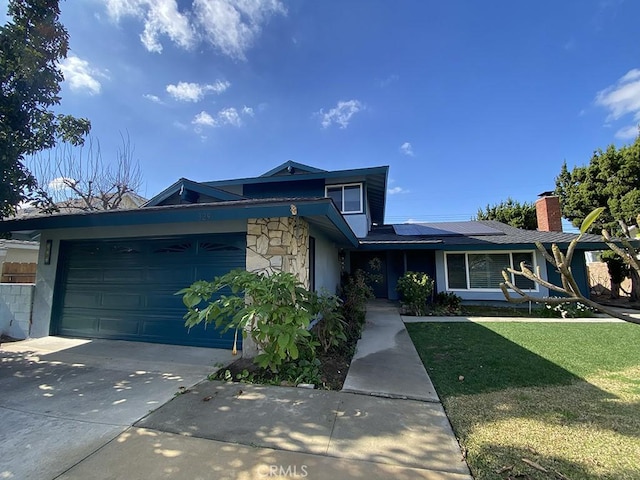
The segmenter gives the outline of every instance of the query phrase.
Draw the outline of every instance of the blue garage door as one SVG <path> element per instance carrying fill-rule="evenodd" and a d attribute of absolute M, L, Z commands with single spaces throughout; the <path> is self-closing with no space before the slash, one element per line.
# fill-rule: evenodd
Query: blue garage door
<path fill-rule="evenodd" d="M 113 339 L 223 348 L 232 348 L 233 331 L 220 335 L 213 326 L 198 325 L 189 330 L 184 326 L 183 316 L 186 310 L 180 297 L 173 294 L 196 280 L 210 280 L 233 269 L 245 267 L 246 234 L 215 234 L 217 235 L 154 239 L 125 239 L 110 241 L 77 241 L 61 242 L 59 276 L 61 288 L 57 295 L 56 319 L 53 334 L 79 337 Z"/>

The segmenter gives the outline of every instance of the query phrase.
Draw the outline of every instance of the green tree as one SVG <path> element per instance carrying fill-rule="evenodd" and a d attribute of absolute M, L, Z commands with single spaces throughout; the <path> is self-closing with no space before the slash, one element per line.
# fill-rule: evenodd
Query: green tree
<path fill-rule="evenodd" d="M 600 149 L 595 151 L 588 166 L 576 166 L 573 170 L 569 170 L 565 161 L 556 180 L 556 193 L 560 198 L 563 216 L 572 222 L 574 226 L 579 226 L 590 212 L 600 207 L 607 207 L 590 228 L 595 233 L 601 233 L 605 228 L 615 236 L 624 236 L 626 232 L 626 225 L 633 223 L 640 209 L 640 135 L 633 144 L 617 148 L 612 144 L 604 151 Z M 632 283 L 630 301 L 640 301 L 640 274 L 632 268 L 630 272 Z"/>
<path fill-rule="evenodd" d="M 84 137 L 90 130 L 90 121 L 54 112 L 53 107 L 60 103 L 59 90 L 63 76 L 58 62 L 66 57 L 68 49 L 68 33 L 59 20 L 60 10 L 57 0 L 10 0 L 8 4 L 8 22 L 0 28 L 0 166 L 2 177 L 0 188 L 0 217 L 14 214 L 16 206 L 22 201 L 33 199 L 37 192 L 37 184 L 34 177 L 24 164 L 25 156 L 53 147 L 58 139 L 76 145 L 82 144 Z"/>
<path fill-rule="evenodd" d="M 634 221 L 640 209 L 640 136 L 633 144 L 617 148 L 612 144 L 604 151 L 600 149 L 594 152 L 589 164 L 585 166 L 577 166 L 570 171 L 565 161 L 556 180 L 556 193 L 560 198 L 563 217 L 571 221 L 574 226 L 578 227 L 591 211 L 599 207 L 607 207 L 605 211 L 592 227 L 592 231 L 599 234 L 605 227 L 615 234 L 621 231 L 618 220 L 628 224 Z"/>
<path fill-rule="evenodd" d="M 521 203 L 510 198 L 492 206 L 487 205 L 485 209 L 479 209 L 476 216 L 476 220 L 495 220 L 509 225 L 518 228 L 529 230 L 537 230 L 537 221 L 535 205 L 532 203 Z"/>

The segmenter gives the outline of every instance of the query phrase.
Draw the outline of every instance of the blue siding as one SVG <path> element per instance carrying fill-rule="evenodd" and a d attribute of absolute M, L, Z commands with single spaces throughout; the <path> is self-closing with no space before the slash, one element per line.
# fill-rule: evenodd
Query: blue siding
<path fill-rule="evenodd" d="M 575 251 L 571 264 L 571 269 L 575 280 L 581 292 L 585 297 L 590 298 L 590 293 L 587 268 L 584 251 Z M 561 286 L 562 284 L 561 277 L 554 267 L 548 264 L 548 279 L 553 284 Z M 551 291 L 550 296 L 560 296 L 560 293 Z"/>
<path fill-rule="evenodd" d="M 324 180 L 308 180 L 296 182 L 281 182 L 252 184 L 244 185 L 243 195 L 248 198 L 258 199 L 267 198 L 316 198 L 325 196 L 325 185 Z"/>

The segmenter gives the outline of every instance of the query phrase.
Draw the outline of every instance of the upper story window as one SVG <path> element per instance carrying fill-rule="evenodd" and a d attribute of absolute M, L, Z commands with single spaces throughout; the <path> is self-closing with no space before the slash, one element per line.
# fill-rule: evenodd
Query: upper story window
<path fill-rule="evenodd" d="M 363 205 L 362 184 L 346 184 L 344 185 L 332 185 L 326 187 L 326 197 L 331 198 L 341 212 L 346 214 L 351 213 L 363 213 Z"/>

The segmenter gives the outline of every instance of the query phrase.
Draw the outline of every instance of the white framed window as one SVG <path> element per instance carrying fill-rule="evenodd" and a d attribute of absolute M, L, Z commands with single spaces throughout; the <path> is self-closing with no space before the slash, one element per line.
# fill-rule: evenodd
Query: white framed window
<path fill-rule="evenodd" d="M 333 185 L 325 186 L 325 196 L 332 199 L 340 211 L 345 214 L 363 213 L 363 190 L 361 182 L 355 184 Z"/>
<path fill-rule="evenodd" d="M 495 291 L 499 290 L 499 286 L 504 280 L 501 272 L 507 267 L 519 269 L 522 261 L 530 269 L 535 272 L 535 256 L 533 251 L 519 251 L 515 252 L 458 252 L 445 253 L 446 274 L 447 290 L 474 290 Z M 511 274 L 511 281 L 517 287 L 523 290 L 538 291 L 538 284 L 522 276 Z"/>

